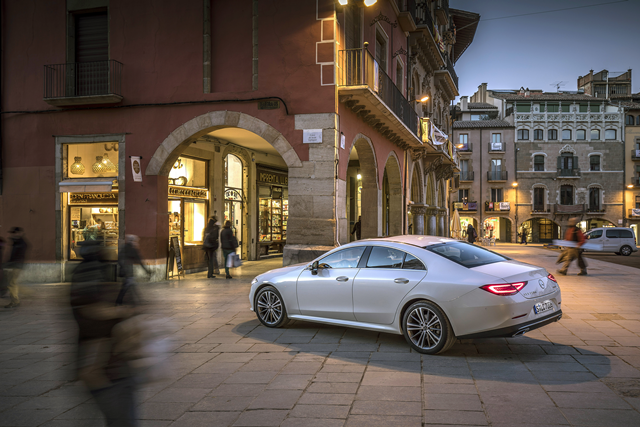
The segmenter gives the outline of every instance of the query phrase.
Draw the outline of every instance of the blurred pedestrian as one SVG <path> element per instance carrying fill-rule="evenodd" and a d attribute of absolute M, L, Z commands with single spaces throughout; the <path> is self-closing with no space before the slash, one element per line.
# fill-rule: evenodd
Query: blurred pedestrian
<path fill-rule="evenodd" d="M 527 237 L 528 233 L 526 228 L 523 227 L 522 229 L 521 236 L 521 244 L 523 244 L 527 245 Z"/>
<path fill-rule="evenodd" d="M 236 249 L 238 246 L 238 242 L 232 231 L 231 226 L 232 226 L 231 221 L 226 220 L 223 229 L 220 235 L 220 241 L 222 249 L 225 266 L 226 279 L 231 279 L 232 277 L 229 272 L 229 257 L 231 254 L 235 254 Z"/>
<path fill-rule="evenodd" d="M 565 241 L 575 242 L 575 247 L 565 247 L 563 252 L 558 259 L 557 263 L 564 261 L 563 267 L 557 271 L 559 274 L 566 275 L 569 267 L 573 260 L 577 260 L 578 267 L 580 268 L 579 276 L 587 275 L 587 266 L 582 256 L 582 251 L 581 246 L 586 242 L 586 238 L 580 229 L 576 226 L 577 222 L 577 218 L 571 218 L 568 224 L 569 226 L 565 234 L 564 239 Z"/>
<path fill-rule="evenodd" d="M 475 229 L 471 223 L 469 223 L 467 227 L 466 233 L 467 235 L 467 241 L 472 244 L 475 243 L 477 237 L 477 233 Z"/>
<path fill-rule="evenodd" d="M 358 219 L 359 220 L 355 223 L 351 233 L 353 236 L 354 232 L 356 234 L 356 238 L 357 240 L 361 240 L 361 216 L 359 216 Z"/>
<path fill-rule="evenodd" d="M 135 309 L 129 306 L 114 306 L 112 297 L 117 289 L 108 283 L 108 265 L 105 261 L 104 252 L 99 241 L 86 240 L 79 243 L 79 252 L 83 260 L 74 270 L 70 292 L 70 301 L 74 317 L 78 325 L 77 373 L 79 378 L 87 386 L 107 421 L 107 426 L 112 427 L 137 426 L 135 397 L 136 382 L 128 363 L 114 352 L 114 341 L 111 333 L 115 326 L 135 313 Z"/>
<path fill-rule="evenodd" d="M 119 255 L 118 260 L 120 271 L 119 276 L 124 278 L 119 294 L 116 300 L 116 305 L 122 305 L 125 295 L 130 288 L 131 290 L 133 305 L 138 305 L 140 301 L 139 295 L 135 288 L 134 269 L 134 265 L 140 265 L 144 270 L 147 275 L 151 274 L 150 270 L 143 264 L 138 250 L 139 238 L 135 235 L 126 235 L 125 240 L 125 244 Z"/>
<path fill-rule="evenodd" d="M 208 269 L 207 278 L 215 278 L 214 273 L 219 272 L 219 269 L 217 261 L 217 250 L 219 246 L 219 227 L 217 224 L 217 219 L 215 216 L 210 218 L 206 228 L 203 233 L 203 247 L 206 253 L 208 260 Z"/>
<path fill-rule="evenodd" d="M 10 257 L 5 268 L 5 273 L 7 274 L 8 286 L 8 290 L 10 295 L 11 301 L 5 308 L 12 308 L 20 306 L 19 289 L 19 280 L 24 264 L 26 253 L 28 246 L 23 237 L 23 231 L 21 227 L 12 227 L 10 231 L 10 238 L 12 242 L 12 249 Z"/>
<path fill-rule="evenodd" d="M 0 236 L 0 298 L 4 298 L 8 296 L 8 291 L 6 277 L 4 270 L 3 260 L 4 250 L 6 243 L 4 239 Z"/>

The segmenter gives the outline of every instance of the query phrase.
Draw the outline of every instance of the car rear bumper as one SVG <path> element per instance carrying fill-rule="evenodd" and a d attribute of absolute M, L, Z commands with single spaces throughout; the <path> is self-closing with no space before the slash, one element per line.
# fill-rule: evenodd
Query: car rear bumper
<path fill-rule="evenodd" d="M 559 310 L 549 315 L 532 321 L 525 322 L 517 325 L 513 325 L 508 327 L 486 331 L 461 336 L 457 336 L 458 339 L 494 338 L 497 337 L 511 337 L 524 334 L 525 333 L 557 321 L 561 319 L 563 311 Z"/>

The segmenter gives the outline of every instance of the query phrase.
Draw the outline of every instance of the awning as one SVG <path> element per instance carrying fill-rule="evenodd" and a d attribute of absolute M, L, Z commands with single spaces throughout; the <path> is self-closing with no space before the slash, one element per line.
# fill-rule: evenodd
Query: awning
<path fill-rule="evenodd" d="M 62 193 L 83 193 L 106 192 L 112 192 L 113 181 L 79 181 L 75 180 L 73 181 L 63 181 L 59 183 L 59 191 Z"/>

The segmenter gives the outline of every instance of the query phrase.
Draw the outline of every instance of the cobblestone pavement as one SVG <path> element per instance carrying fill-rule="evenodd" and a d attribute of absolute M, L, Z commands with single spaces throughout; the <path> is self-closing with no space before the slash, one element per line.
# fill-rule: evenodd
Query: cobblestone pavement
<path fill-rule="evenodd" d="M 172 347 L 167 361 L 172 370 L 167 380 L 144 388 L 139 395 L 141 426 L 323 426 L 415 426 L 430 425 L 500 426 L 555 425 L 594 426 L 640 426 L 640 282 L 636 269 L 591 259 L 588 277 L 577 277 L 573 266 L 568 277 L 560 277 L 565 315 L 561 321 L 517 338 L 458 342 L 446 355 L 425 357 L 411 351 L 401 336 L 299 322 L 277 330 L 262 327 L 249 309 L 247 294 L 252 276 L 277 265 L 280 259 L 245 264 L 236 279 L 207 281 L 196 276 L 183 280 L 143 286 L 145 297 L 152 302 L 147 316 L 164 320 L 172 335 Z M 66 284 L 31 286 L 21 308 L 0 311 L 0 426 L 102 426 L 101 416 L 85 388 L 74 380 L 75 325 L 69 311 Z M 544 266 L 553 273 L 557 254 L 540 248 L 504 244 L 493 249 L 517 259 Z"/>

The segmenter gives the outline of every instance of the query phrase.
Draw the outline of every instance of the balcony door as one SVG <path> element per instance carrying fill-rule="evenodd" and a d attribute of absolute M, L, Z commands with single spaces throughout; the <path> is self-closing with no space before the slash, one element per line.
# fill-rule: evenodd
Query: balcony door
<path fill-rule="evenodd" d="M 535 211 L 539 212 L 544 211 L 544 201 L 545 189 L 540 187 L 536 187 L 535 189 L 534 187 L 534 211 Z"/>
<path fill-rule="evenodd" d="M 491 162 L 491 179 L 496 180 L 500 180 L 502 175 L 501 173 L 502 171 L 502 159 L 492 159 Z"/>
<path fill-rule="evenodd" d="M 75 44 L 74 49 L 75 53 L 74 64 L 71 68 L 74 75 L 75 96 L 83 96 L 100 95 L 109 93 L 108 78 L 109 71 L 108 62 L 109 57 L 108 32 L 108 22 L 107 11 L 91 13 L 80 14 L 74 15 L 75 31 Z"/>
<path fill-rule="evenodd" d="M 574 203 L 574 187 L 571 185 L 563 185 L 561 186 L 560 195 L 560 204 L 563 205 L 573 205 Z"/>
<path fill-rule="evenodd" d="M 600 189 L 598 188 L 590 188 L 589 191 L 589 210 L 593 212 L 596 211 L 600 211 Z"/>

